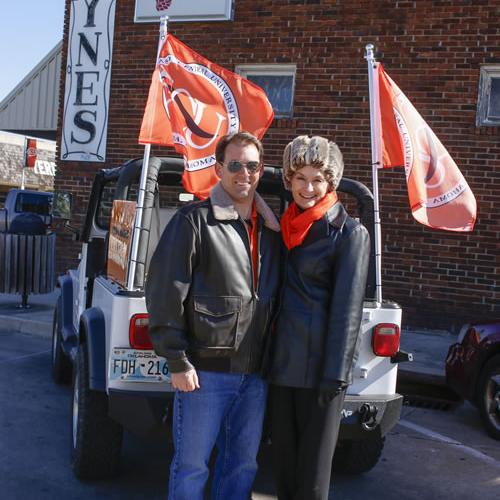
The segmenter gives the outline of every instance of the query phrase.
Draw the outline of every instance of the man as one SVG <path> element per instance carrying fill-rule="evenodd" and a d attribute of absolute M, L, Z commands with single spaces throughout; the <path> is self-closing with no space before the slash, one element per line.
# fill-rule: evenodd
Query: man
<path fill-rule="evenodd" d="M 178 210 L 164 232 L 151 261 L 146 289 L 151 339 L 157 353 L 167 358 L 175 394 L 173 421 L 173 434 L 175 451 L 170 470 L 169 500 L 202 500 L 204 487 L 208 476 L 208 460 L 215 444 L 218 450 L 212 489 L 212 500 L 243 500 L 249 497 L 257 468 L 256 457 L 260 440 L 267 388 L 258 374 L 279 280 L 279 225 L 272 211 L 255 191 L 263 172 L 263 147 L 252 134 L 242 132 L 221 137 L 216 149 L 216 171 L 221 181 L 213 188 L 209 199 L 188 205 Z"/>

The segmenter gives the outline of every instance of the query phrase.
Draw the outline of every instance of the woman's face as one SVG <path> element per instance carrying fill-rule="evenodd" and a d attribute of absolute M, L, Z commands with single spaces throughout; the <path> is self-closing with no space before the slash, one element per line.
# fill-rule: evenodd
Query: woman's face
<path fill-rule="evenodd" d="M 300 208 L 305 210 L 314 206 L 326 195 L 329 190 L 329 185 L 323 174 L 319 169 L 309 165 L 307 165 L 298 170 L 297 170 L 291 179 L 291 190 L 294 201 Z"/>

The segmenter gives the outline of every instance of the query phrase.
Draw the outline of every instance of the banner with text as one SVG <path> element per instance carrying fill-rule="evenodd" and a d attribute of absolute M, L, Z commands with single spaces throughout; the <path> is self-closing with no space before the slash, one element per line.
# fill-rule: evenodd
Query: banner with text
<path fill-rule="evenodd" d="M 107 128 L 108 118 L 115 11 L 115 0 L 95 0 L 91 2 L 71 0 L 70 26 L 66 70 L 63 124 L 61 143 L 61 160 L 74 161 L 104 162 L 106 157 Z"/>

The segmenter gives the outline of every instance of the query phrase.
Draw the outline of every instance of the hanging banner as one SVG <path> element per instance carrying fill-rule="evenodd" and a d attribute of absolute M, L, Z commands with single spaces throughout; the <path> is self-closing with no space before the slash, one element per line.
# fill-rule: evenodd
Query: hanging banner
<path fill-rule="evenodd" d="M 189 1 L 183 0 L 136 0 L 135 5 L 135 23 L 158 22 L 160 15 L 169 15 L 169 22 L 208 21 L 220 21 L 233 20 L 234 0 L 193 0 Z"/>
<path fill-rule="evenodd" d="M 70 26 L 67 57 L 63 123 L 61 146 L 61 160 L 74 161 L 104 162 L 106 157 L 106 149 L 113 40 L 114 36 L 115 0 L 95 0 L 91 2 L 80 0 L 71 0 Z"/>

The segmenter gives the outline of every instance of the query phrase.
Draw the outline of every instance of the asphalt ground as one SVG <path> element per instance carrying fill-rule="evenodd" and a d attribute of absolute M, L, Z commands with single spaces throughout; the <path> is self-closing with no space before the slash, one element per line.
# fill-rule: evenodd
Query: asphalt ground
<path fill-rule="evenodd" d="M 71 387 L 55 385 L 50 376 L 50 339 L 42 335 L 31 335 L 3 330 L 0 323 L 0 398 L 3 403 L 0 413 L 0 498 L 8 500 L 52 500 L 56 498 L 85 500 L 89 498 L 131 500 L 142 498 L 161 499 L 166 497 L 171 451 L 167 442 L 143 440 L 126 432 L 119 475 L 113 479 L 98 481 L 77 481 L 72 472 L 69 459 Z M 486 435 L 481 425 L 476 409 L 466 404 L 449 411 L 404 407 L 401 421 L 388 435 L 381 460 L 371 472 L 358 476 L 334 474 L 329 498 L 339 500 L 397 500 L 444 499 L 465 500 L 478 497 L 484 500 L 497 499 L 500 485 L 500 449 L 497 442 Z M 259 458 L 259 469 L 251 500 L 275 500 L 276 496 L 272 473 L 272 463 L 268 447 L 264 446 Z"/>

